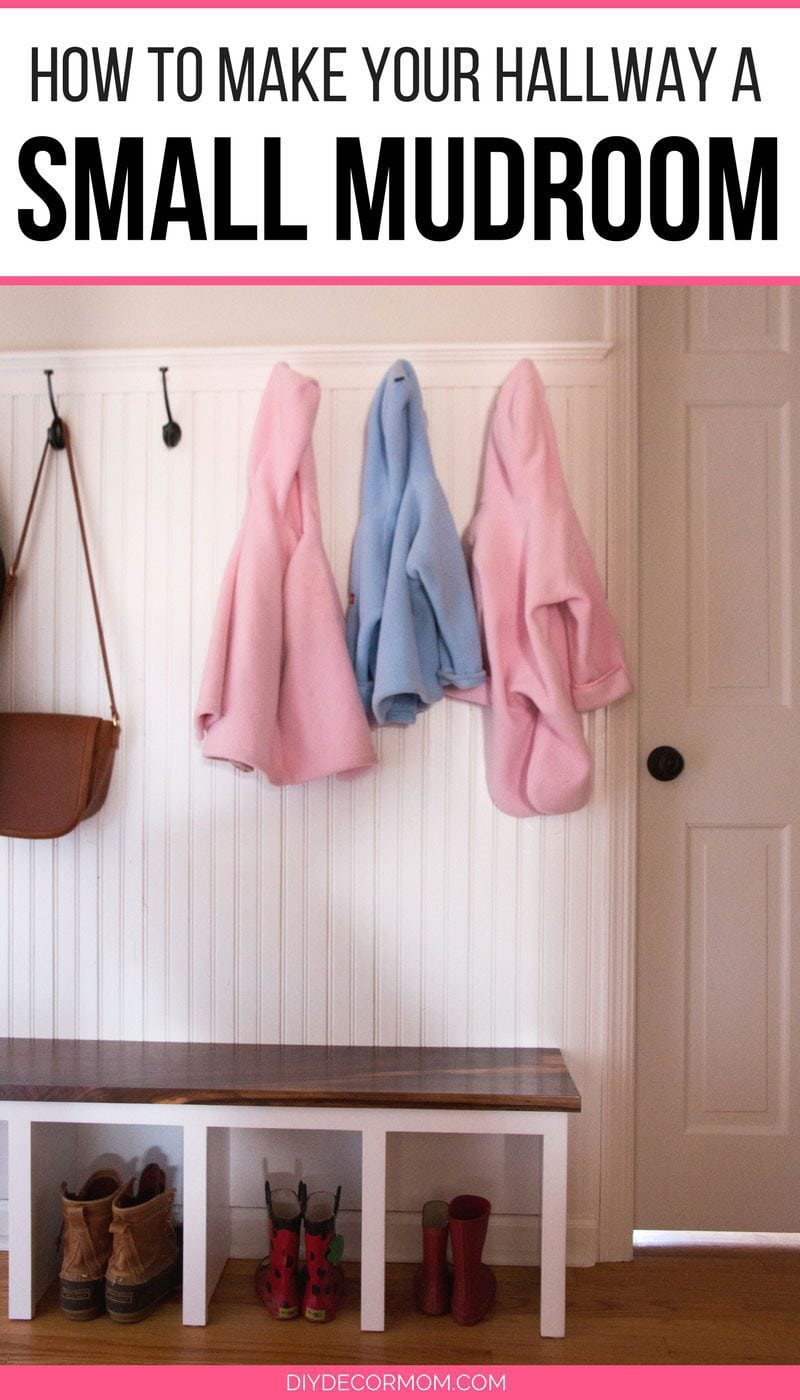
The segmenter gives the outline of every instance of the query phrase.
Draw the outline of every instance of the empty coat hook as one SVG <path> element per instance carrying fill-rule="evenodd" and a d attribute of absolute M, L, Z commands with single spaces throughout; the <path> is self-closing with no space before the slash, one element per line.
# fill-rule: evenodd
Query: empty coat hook
<path fill-rule="evenodd" d="M 53 369 L 47 369 L 43 372 L 46 374 L 49 399 L 54 418 L 47 432 L 48 441 L 51 447 L 56 450 L 62 450 L 65 446 L 65 440 L 63 424 L 58 412 L 53 392 L 52 381 Z"/>
<path fill-rule="evenodd" d="M 162 434 L 165 445 L 169 448 L 177 447 L 182 435 L 180 426 L 173 420 L 171 412 L 167 389 L 166 378 L 168 367 L 160 367 L 166 409 L 168 421 L 163 425 Z"/>

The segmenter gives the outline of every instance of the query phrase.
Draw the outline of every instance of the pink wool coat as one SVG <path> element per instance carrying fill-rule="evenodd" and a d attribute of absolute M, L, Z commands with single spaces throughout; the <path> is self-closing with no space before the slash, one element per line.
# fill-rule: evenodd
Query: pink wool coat
<path fill-rule="evenodd" d="M 589 548 L 567 492 L 542 382 L 532 362 L 524 360 L 509 374 L 498 395 L 487 442 L 481 500 L 467 536 L 472 558 L 472 579 L 489 681 L 474 690 L 448 692 L 452 697 L 488 705 L 486 728 L 487 780 L 492 799 L 501 810 L 515 816 L 567 813 L 585 805 L 591 791 L 591 766 L 579 713 L 599 708 L 628 694 L 632 689 L 619 640 Z"/>
<path fill-rule="evenodd" d="M 319 384 L 279 363 L 272 372 L 260 405 L 250 452 L 248 498 L 243 522 L 224 575 L 196 710 L 196 726 L 206 757 L 227 760 L 237 767 L 262 770 L 274 785 L 300 783 L 329 774 L 358 771 L 375 763 L 375 754 L 345 644 L 343 611 L 322 542 L 312 437 L 320 395 Z"/>

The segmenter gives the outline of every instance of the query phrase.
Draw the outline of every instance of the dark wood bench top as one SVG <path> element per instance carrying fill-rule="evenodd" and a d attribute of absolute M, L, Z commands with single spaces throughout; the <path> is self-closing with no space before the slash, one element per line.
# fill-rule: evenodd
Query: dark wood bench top
<path fill-rule="evenodd" d="M 581 1099 L 558 1049 L 277 1046 L 0 1038 L 0 1100 L 182 1104 L 451 1108 L 580 1111 Z"/>

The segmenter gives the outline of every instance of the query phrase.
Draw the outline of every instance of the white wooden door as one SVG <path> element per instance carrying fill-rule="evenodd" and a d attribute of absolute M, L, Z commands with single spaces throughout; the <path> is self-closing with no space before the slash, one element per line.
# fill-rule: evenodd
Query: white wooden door
<path fill-rule="evenodd" d="M 800 1022 L 798 921 L 800 917 L 800 627 L 798 522 L 800 515 L 800 295 L 796 289 L 773 287 L 648 288 L 641 295 L 642 625 L 636 1181 L 636 1225 L 641 1229 L 800 1230 Z M 673 781 L 655 781 L 644 767 L 648 753 L 658 745 L 672 745 L 685 757 L 685 770 Z"/>

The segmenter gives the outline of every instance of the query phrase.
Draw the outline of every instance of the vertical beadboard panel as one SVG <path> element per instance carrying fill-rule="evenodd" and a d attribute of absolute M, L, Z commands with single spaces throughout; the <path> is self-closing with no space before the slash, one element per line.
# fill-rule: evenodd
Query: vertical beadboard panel
<path fill-rule="evenodd" d="M 123 866 L 120 904 L 121 950 L 120 1023 L 131 1038 L 145 1037 L 144 964 L 145 923 L 149 915 L 145 895 L 152 824 L 149 819 L 151 797 L 145 786 L 149 732 L 157 716 L 145 708 L 151 661 L 151 640 L 147 631 L 148 600 L 154 586 L 148 572 L 152 556 L 150 503 L 148 499 L 149 401 L 146 395 L 135 395 L 127 402 L 124 443 L 117 448 L 124 460 L 116 462 L 121 478 L 116 484 L 122 491 L 121 507 L 125 526 L 121 559 L 121 586 L 124 610 L 114 635 L 107 610 L 112 666 L 118 649 L 122 650 L 125 687 L 119 698 L 122 726 L 120 749 L 124 772 L 123 790 L 114 796 L 120 802 L 123 827 Z M 109 438 L 107 464 L 113 481 L 113 448 Z"/>
<path fill-rule="evenodd" d="M 193 743 L 193 736 L 185 702 L 192 689 L 192 513 L 191 504 L 194 437 L 194 401 L 187 395 L 175 396 L 173 411 L 179 413 L 179 421 L 187 442 L 187 451 L 170 462 L 167 479 L 168 558 L 167 597 L 181 600 L 179 608 L 166 608 L 168 676 L 166 701 L 169 734 L 174 737 L 167 751 L 168 796 L 166 809 L 169 857 L 166 869 L 164 906 L 167 929 L 165 983 L 163 994 L 165 1029 L 174 1027 L 173 1034 L 189 1038 L 189 971 L 191 959 L 191 825 L 190 821 Z"/>
<path fill-rule="evenodd" d="M 213 395 L 197 394 L 192 408 L 192 437 L 172 452 L 192 450 L 191 510 L 192 514 L 191 622 L 193 691 L 184 697 L 186 724 L 191 724 L 192 698 L 197 693 L 220 577 L 234 536 L 240 504 L 236 466 L 241 443 L 220 442 L 217 435 L 219 405 Z M 214 1039 L 214 912 L 217 877 L 215 858 L 215 831 L 219 817 L 217 783 L 220 776 L 217 765 L 196 763 L 196 745 L 193 748 L 190 820 L 189 995 L 189 1038 L 201 1041 Z"/>
<path fill-rule="evenodd" d="M 63 357 L 62 409 L 71 425 L 124 731 L 109 798 L 99 818 L 54 844 L 0 840 L 0 1000 L 0 1034 L 314 1043 L 561 1044 L 585 1095 L 582 1121 L 573 1125 L 571 1196 L 578 1218 L 597 1218 L 610 814 L 604 715 L 586 719 L 596 772 L 593 804 L 571 817 L 515 821 L 492 807 L 483 775 L 483 713 L 464 703 L 445 701 L 407 730 L 389 729 L 376 736 L 381 766 L 366 776 L 277 791 L 263 778 L 201 759 L 191 719 L 219 587 L 245 504 L 248 438 L 273 355 L 176 352 L 170 356 L 173 411 L 184 432 L 179 448 L 168 452 L 161 441 L 163 406 L 155 370 L 141 357 Z M 68 485 L 60 460 L 51 471 L 10 623 L 0 641 L 0 706 L 106 710 L 104 684 Z M 393 354 L 298 352 L 292 362 L 319 377 L 323 391 L 315 438 L 323 532 L 339 594 L 346 603 L 351 542 L 358 517 L 366 417 L 372 393 Z M 417 356 L 437 469 L 460 532 L 475 510 L 487 418 L 497 387 L 518 356 L 461 351 Z M 571 493 L 602 575 L 605 568 L 608 362 L 562 349 L 546 354 L 542 366 Z M 0 359 L 0 528 L 7 558 L 19 533 L 48 417 L 36 364 Z"/>
<path fill-rule="evenodd" d="M 14 995 L 12 972 L 13 887 L 12 882 L 14 842 L 0 840 L 0 1022 L 8 1031 L 12 1024 L 12 999 Z M 16 539 L 19 528 L 14 507 L 18 492 L 16 476 L 12 469 L 16 444 L 15 431 L 15 402 L 9 395 L 0 396 L 0 439 L 4 443 L 3 454 L 4 488 L 0 498 L 0 537 L 3 542 L 7 568 L 11 565 L 11 541 Z M 9 709 L 13 701 L 12 680 L 13 636 L 5 638 L 4 651 L 0 653 L 0 708 Z"/>
<path fill-rule="evenodd" d="M 126 590 L 130 571 L 123 566 L 112 568 L 111 561 L 125 561 L 129 547 L 129 523 L 125 506 L 130 479 L 141 480 L 139 460 L 132 460 L 128 430 L 131 413 L 144 410 L 145 396 L 128 394 L 120 390 L 103 396 L 103 460 L 112 443 L 116 445 L 115 458 L 117 479 L 113 490 L 105 481 L 98 521 L 102 553 L 95 552 L 98 589 L 112 651 L 113 678 L 118 702 L 123 707 L 124 736 L 115 760 L 113 779 L 99 826 L 100 848 L 99 883 L 100 918 L 99 967 L 99 1037 L 113 1039 L 125 1023 L 122 976 L 124 932 L 122 904 L 128 865 L 126 843 L 125 805 L 128 771 L 128 747 L 133 716 L 121 699 L 132 693 L 133 683 L 130 649 L 111 620 L 127 615 L 128 600 Z M 65 995 L 63 1005 L 57 1008 L 57 1034 L 66 1037 L 78 1034 Z M 64 950 L 59 969 L 59 986 L 66 994 L 74 971 L 69 960 L 69 950 Z"/>

